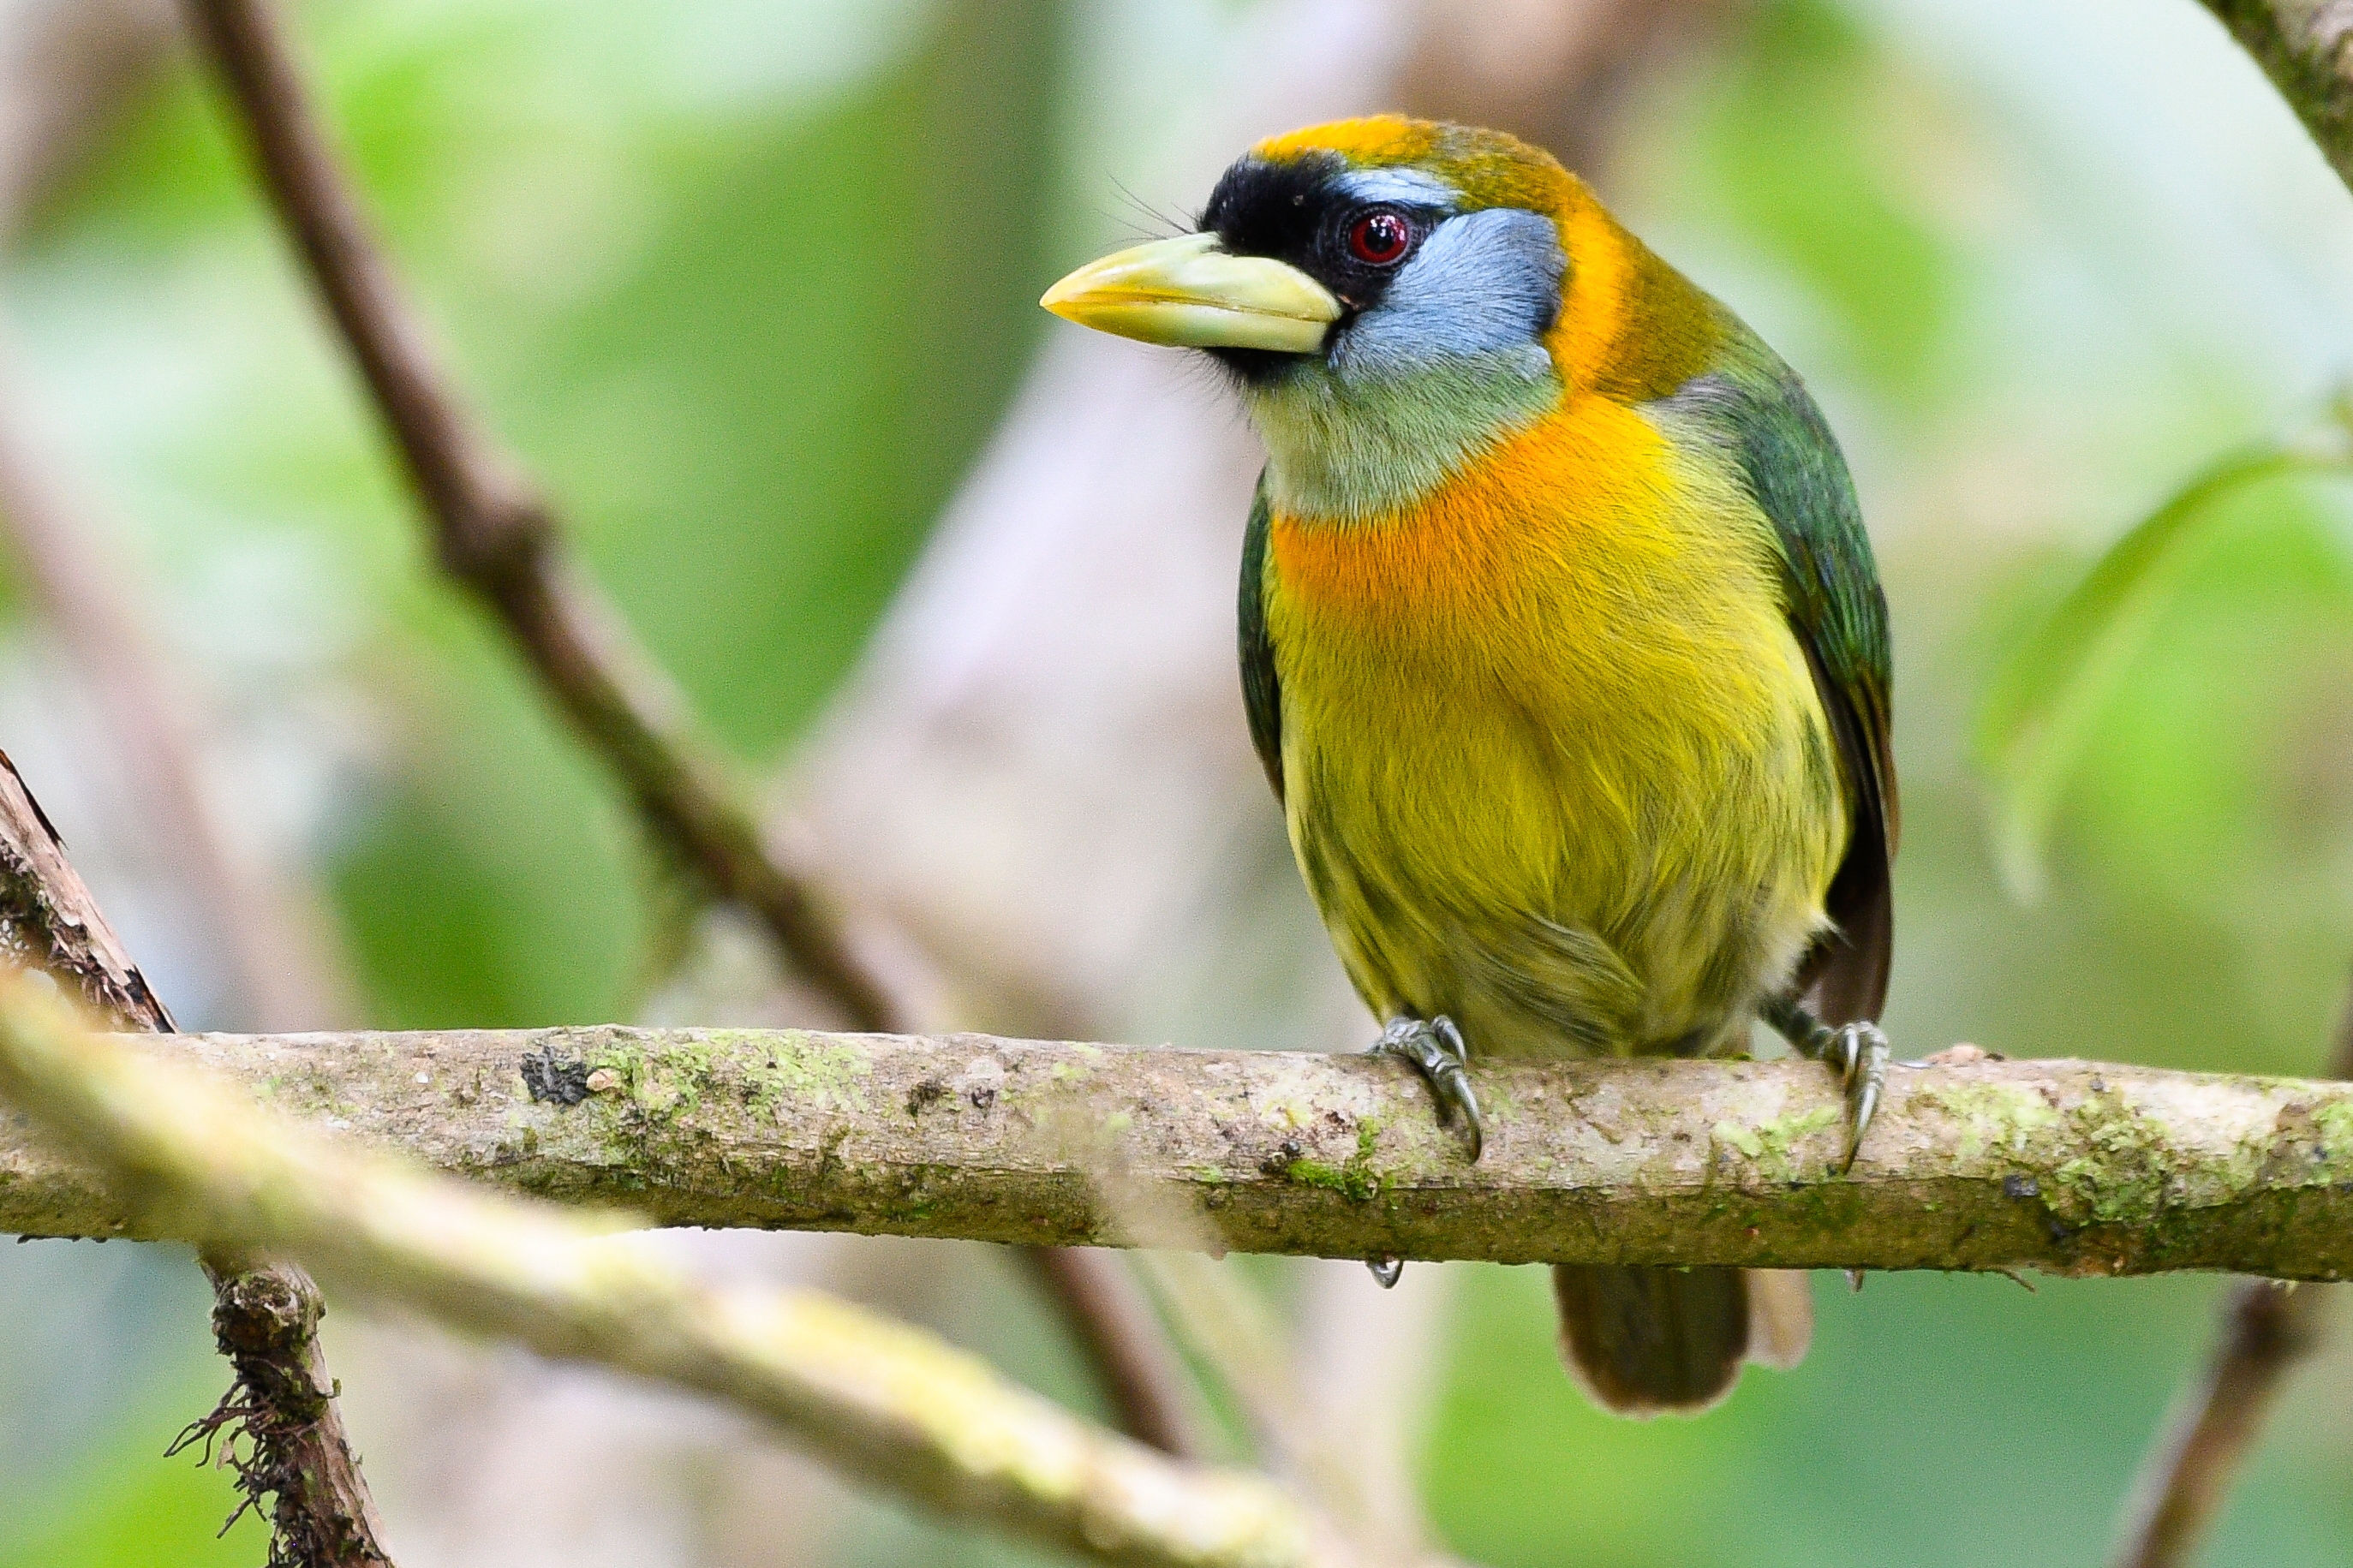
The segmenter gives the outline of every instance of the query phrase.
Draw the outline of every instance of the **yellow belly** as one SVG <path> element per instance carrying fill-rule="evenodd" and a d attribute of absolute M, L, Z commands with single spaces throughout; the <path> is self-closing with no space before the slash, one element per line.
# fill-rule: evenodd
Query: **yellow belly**
<path fill-rule="evenodd" d="M 1711 1050 L 1739 1041 L 1760 993 L 1780 984 L 1822 922 L 1821 904 L 1847 833 L 1831 739 L 1804 657 L 1780 610 L 1770 525 L 1735 485 L 1678 458 L 1632 410 L 1585 397 L 1488 455 L 1401 519 L 1335 526 L 1276 516 L 1270 540 L 1266 606 L 1282 691 L 1284 780 L 1291 836 L 1304 876 L 1357 987 L 1379 1015 L 1453 1016 L 1476 1053 Z"/>

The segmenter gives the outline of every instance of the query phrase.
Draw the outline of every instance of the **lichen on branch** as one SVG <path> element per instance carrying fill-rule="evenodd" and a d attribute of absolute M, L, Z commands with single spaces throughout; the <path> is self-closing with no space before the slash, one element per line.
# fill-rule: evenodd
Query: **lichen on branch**
<path fill-rule="evenodd" d="M 1803 1061 L 1485 1063 L 1473 1070 L 1490 1135 L 1474 1165 L 1409 1069 L 1381 1059 L 1317 1054 L 1158 1049 L 994 1038 L 594 1026 L 534 1031 L 175 1037 L 153 1050 L 204 1062 L 280 1110 L 456 1173 L 572 1203 L 617 1205 L 658 1224 L 843 1230 L 1043 1245 L 1174 1245 L 1339 1257 L 2126 1273 L 2200 1268 L 2318 1280 L 2353 1273 L 2353 1086 L 2048 1059 L 1899 1068 L 1851 1176 L 1836 1175 L 1841 1123 L 1829 1075 Z M 170 1234 L 37 1141 L 0 1129 L 0 1228 L 28 1234 Z M 1183 1236 L 1157 1236 L 1153 1215 L 1179 1216 Z"/>
<path fill-rule="evenodd" d="M 548 1355 L 591 1362 L 726 1399 L 764 1417 L 817 1456 L 911 1502 L 1105 1562 L 1160 1568 L 1332 1568 L 1370 1560 L 1276 1483 L 1249 1473 L 1186 1465 L 1070 1414 L 932 1335 L 816 1292 L 705 1288 L 601 1224 L 439 1178 L 405 1160 L 287 1125 L 236 1093 L 124 1038 L 89 1037 L 64 1009 L 13 973 L 0 978 L 0 1095 L 84 1154 L 151 1227 L 216 1247 L 256 1247 L 304 1262 L 332 1287 L 404 1304 L 459 1328 L 510 1338 Z M 675 1091 L 670 1110 L 685 1116 L 702 1089 L 685 1074 L 636 1086 Z M 277 1087 L 298 1097 L 332 1089 L 290 1071 Z"/>

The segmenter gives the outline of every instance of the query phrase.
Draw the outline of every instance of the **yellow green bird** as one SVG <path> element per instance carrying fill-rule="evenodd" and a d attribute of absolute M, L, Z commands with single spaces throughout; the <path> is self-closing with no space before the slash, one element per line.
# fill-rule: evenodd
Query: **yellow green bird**
<path fill-rule="evenodd" d="M 1550 155 L 1500 132 L 1385 115 L 1318 126 L 1259 143 L 1225 172 L 1193 233 L 1122 252 L 1071 274 L 1042 302 L 1072 321 L 1146 342 L 1203 350 L 1227 369 L 1269 454 L 1243 546 L 1239 632 L 1247 715 L 1304 879 L 1353 983 L 1386 1027 L 1373 1048 L 1411 1061 L 1481 1148 L 1467 1058 L 1740 1053 L 1759 1016 L 1847 1085 L 1851 1163 L 1883 1079 L 1896 804 L 1885 605 L 1852 487 L 1834 437 L 1796 374 L 1729 310 L 1644 247 Z M 1794 1362 L 1810 1325 L 1801 1278 L 1722 1268 L 1577 1266 L 1554 1270 L 1567 1363 L 1599 1403 L 1629 1415 L 1704 1409 L 1730 1391 L 1743 1361 Z"/>

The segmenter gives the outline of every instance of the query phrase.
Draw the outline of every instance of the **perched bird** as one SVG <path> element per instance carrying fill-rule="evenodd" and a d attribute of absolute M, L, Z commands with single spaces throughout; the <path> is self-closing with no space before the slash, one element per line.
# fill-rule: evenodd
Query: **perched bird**
<path fill-rule="evenodd" d="M 1248 718 L 1306 884 L 1354 984 L 1386 1027 L 1374 1047 L 1418 1067 L 1478 1158 L 1482 1120 L 1463 1064 L 1469 1057 L 1736 1054 L 1759 1016 L 1845 1082 L 1851 1163 L 1883 1079 L 1895 799 L 1885 606 L 1850 479 L 1831 433 L 1795 374 L 1730 311 L 1645 247 L 1550 155 L 1499 132 L 1384 115 L 1318 126 L 1259 143 L 1224 173 L 1193 233 L 1126 250 L 1071 273 L 1041 301 L 1069 320 L 1130 338 L 1204 351 L 1227 369 L 1268 452 L 1243 549 L 1239 635 Z M 1810 1331 L 1803 1277 L 1720 1268 L 1576 1266 L 1555 1269 L 1565 1361 L 1600 1405 L 1630 1414 L 1702 1410 L 1729 1393 L 1744 1359 L 1794 1363 Z"/>

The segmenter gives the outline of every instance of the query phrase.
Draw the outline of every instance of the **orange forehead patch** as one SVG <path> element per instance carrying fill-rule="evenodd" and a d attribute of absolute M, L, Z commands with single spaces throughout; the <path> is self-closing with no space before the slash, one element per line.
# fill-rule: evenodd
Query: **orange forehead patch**
<path fill-rule="evenodd" d="M 1271 162 L 1285 162 L 1318 153 L 1333 153 L 1359 169 L 1412 165 L 1445 181 L 1463 195 L 1465 208 L 1518 207 L 1562 217 L 1593 203 L 1587 188 L 1546 153 L 1504 132 L 1389 113 L 1311 126 L 1262 141 L 1251 150 L 1254 155 Z"/>

